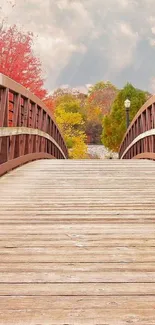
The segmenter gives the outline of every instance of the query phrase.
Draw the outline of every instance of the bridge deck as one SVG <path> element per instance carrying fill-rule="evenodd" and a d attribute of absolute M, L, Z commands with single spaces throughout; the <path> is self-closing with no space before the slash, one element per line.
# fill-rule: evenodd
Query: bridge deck
<path fill-rule="evenodd" d="M 132 324 L 145 325 L 155 324 L 155 179 L 155 163 L 150 161 L 103 161 L 97 160 L 87 161 L 62 161 L 53 160 L 34 162 L 24 166 L 0 178 L 0 324 L 7 325 L 32 325 L 73 324 L 84 325 L 91 324 L 121 325 Z"/>

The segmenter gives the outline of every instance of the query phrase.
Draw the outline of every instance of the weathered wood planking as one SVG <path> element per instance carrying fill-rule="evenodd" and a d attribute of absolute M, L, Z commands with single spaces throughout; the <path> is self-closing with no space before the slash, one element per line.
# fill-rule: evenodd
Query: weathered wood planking
<path fill-rule="evenodd" d="M 96 160 L 75 161 L 45 160 L 28 164 L 0 178 L 0 325 L 62 325 L 66 324 L 91 325 L 125 325 L 129 324 L 150 325 L 155 324 L 155 182 L 155 164 L 151 161 L 104 161 Z"/>

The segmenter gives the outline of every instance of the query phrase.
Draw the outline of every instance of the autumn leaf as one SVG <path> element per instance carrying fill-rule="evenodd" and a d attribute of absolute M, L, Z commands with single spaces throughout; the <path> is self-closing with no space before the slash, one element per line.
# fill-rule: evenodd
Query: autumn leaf
<path fill-rule="evenodd" d="M 29 32 L 24 32 L 18 29 L 16 25 L 12 27 L 6 28 L 2 28 L 0 31 L 0 72 L 6 75 L 22 85 L 28 89 L 40 98 L 44 98 L 46 94 L 46 90 L 44 88 L 44 81 L 42 77 L 42 69 L 40 60 L 34 55 L 32 47 L 33 43 L 34 37 L 33 33 Z"/>

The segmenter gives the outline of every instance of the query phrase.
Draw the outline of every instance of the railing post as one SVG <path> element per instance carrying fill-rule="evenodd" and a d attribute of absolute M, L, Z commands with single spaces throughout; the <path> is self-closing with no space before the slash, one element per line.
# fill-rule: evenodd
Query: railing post
<path fill-rule="evenodd" d="M 14 95 L 13 112 L 13 127 L 16 127 L 20 125 L 19 121 L 21 117 L 20 115 L 21 113 L 21 106 L 20 108 L 21 102 L 21 98 L 20 94 L 16 94 Z M 19 156 L 20 156 L 19 153 L 20 149 L 19 148 L 19 136 L 11 136 L 10 139 L 10 145 L 9 156 L 9 160 L 11 160 Z"/>
<path fill-rule="evenodd" d="M 8 127 L 8 113 L 9 95 L 9 89 L 7 88 L 1 88 L 0 91 L 0 127 Z M 4 162 L 8 161 L 9 147 L 9 137 L 4 137 L 6 138 L 0 138 L 0 164 L 4 163 Z"/>

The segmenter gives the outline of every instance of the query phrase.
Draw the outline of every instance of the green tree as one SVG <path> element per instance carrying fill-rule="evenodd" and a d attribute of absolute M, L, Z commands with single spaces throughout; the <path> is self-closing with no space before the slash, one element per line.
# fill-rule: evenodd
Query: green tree
<path fill-rule="evenodd" d="M 112 109 L 110 114 L 104 117 L 103 122 L 102 142 L 107 148 L 115 152 L 118 152 L 121 142 L 126 131 L 126 114 L 124 106 L 124 102 L 127 98 L 132 101 L 131 102 L 130 115 L 130 121 L 132 120 L 138 111 L 141 107 L 146 101 L 147 99 L 147 95 L 144 91 L 134 88 L 132 84 L 128 83 L 127 83 L 125 87 L 119 92 L 112 106 Z"/>

